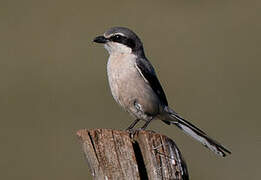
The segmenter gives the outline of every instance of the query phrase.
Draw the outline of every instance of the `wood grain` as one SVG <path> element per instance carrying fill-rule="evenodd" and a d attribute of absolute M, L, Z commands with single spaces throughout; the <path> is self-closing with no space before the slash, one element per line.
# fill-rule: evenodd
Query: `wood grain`
<path fill-rule="evenodd" d="M 92 175 L 95 180 L 120 180 L 124 179 L 133 180 L 147 180 L 145 179 L 154 180 L 162 179 L 175 180 L 185 180 L 189 179 L 186 165 L 176 144 L 169 138 L 164 135 L 149 131 L 137 131 L 133 134 L 126 131 L 113 130 L 109 129 L 91 129 L 93 130 L 82 129 L 77 132 L 77 136 L 79 137 L 83 149 L 84 155 L 90 169 Z"/>

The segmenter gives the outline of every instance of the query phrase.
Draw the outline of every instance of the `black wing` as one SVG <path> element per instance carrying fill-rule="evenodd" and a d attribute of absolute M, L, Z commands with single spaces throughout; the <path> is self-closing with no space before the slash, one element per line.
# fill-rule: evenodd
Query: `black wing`
<path fill-rule="evenodd" d="M 153 67 L 147 59 L 138 60 L 137 58 L 136 64 L 138 69 L 141 74 L 150 85 L 153 90 L 158 96 L 161 101 L 164 105 L 168 106 L 168 104 L 166 96 L 156 75 L 155 71 Z"/>

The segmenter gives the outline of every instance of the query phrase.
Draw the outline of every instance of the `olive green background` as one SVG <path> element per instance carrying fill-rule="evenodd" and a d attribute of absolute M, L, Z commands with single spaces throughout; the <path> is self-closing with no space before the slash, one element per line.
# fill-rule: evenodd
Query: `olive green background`
<path fill-rule="evenodd" d="M 165 134 L 175 140 L 186 160 L 192 180 L 248 179 L 255 180 L 260 179 L 261 126 L 260 115 L 261 67 L 260 59 L 261 55 L 261 1 L 226 0 L 203 1 L 182 0 L 162 1 L 100 1 L 76 0 L 72 1 L 52 0 L 41 1 L 31 0 L 0 0 L 0 115 L 1 119 L 0 134 L 1 149 L 0 178 L 5 180 L 18 179 L 24 180 L 33 179 L 67 180 L 76 179 L 92 179 L 75 134 L 80 128 L 104 128 L 125 129 L 133 119 L 119 108 L 110 94 L 106 74 L 107 53 L 102 46 L 92 43 L 93 38 L 113 26 L 125 26 L 134 30 L 141 38 L 145 46 L 146 54 L 156 69 L 171 106 L 184 117 L 200 127 L 231 150 L 233 155 L 223 158 L 217 156 L 173 126 L 168 126 L 159 121 L 153 122 L 149 128 Z"/>

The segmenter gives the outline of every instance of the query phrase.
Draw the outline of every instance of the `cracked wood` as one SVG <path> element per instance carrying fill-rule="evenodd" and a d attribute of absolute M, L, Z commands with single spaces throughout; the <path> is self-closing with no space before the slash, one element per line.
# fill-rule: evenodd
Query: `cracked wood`
<path fill-rule="evenodd" d="M 95 180 L 99 180 L 108 179 L 108 180 L 121 179 L 135 180 L 146 179 L 154 180 L 163 179 L 174 180 L 179 179 L 188 180 L 188 173 L 186 165 L 179 150 L 174 142 L 166 136 L 150 131 L 137 131 L 133 137 L 128 131 L 123 131 L 107 129 L 95 129 L 91 130 L 83 129 L 76 132 L 82 144 L 83 151 L 92 175 Z"/>

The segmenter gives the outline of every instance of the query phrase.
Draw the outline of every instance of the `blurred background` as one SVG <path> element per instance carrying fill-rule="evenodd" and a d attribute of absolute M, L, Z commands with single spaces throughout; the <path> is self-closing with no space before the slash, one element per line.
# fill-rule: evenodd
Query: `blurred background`
<path fill-rule="evenodd" d="M 125 129 L 133 119 L 126 113 L 122 111 L 114 101 L 110 93 L 106 75 L 106 64 L 108 55 L 103 47 L 92 43 L 93 38 L 113 26 L 125 26 L 134 30 L 141 38 L 145 46 L 146 54 L 156 69 L 171 106 L 181 115 L 201 128 L 232 151 L 232 155 L 222 158 L 217 156 L 173 126 L 168 126 L 159 121 L 154 121 L 148 128 L 171 137 L 177 144 L 187 162 L 191 179 L 196 180 L 245 179 L 260 180 L 261 124 L 260 117 L 261 65 L 260 61 L 261 55 L 261 1 L 256 0 L 196 1 L 189 0 L 161 1 L 89 1 L 77 0 L 73 1 L 51 0 L 42 1 L 28 0 L 20 1 L 0 0 L 0 102 L 1 124 L 0 128 L 1 156 L 0 166 L 1 170 L 1 179 L 9 180 L 14 179 L 48 179 L 53 180 L 92 179 L 76 136 L 76 131 L 83 128 L 102 128 Z"/>

